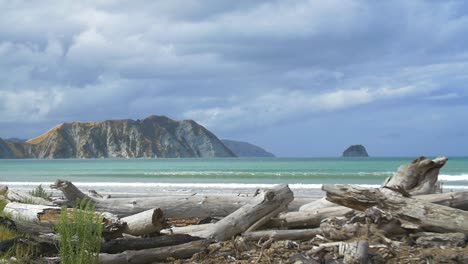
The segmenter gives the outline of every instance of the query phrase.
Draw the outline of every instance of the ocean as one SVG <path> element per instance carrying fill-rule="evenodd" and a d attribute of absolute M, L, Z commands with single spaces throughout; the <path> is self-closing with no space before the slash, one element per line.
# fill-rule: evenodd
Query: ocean
<path fill-rule="evenodd" d="M 150 194 L 154 195 L 181 194 L 246 194 L 253 193 L 257 188 L 264 189 L 276 184 L 288 184 L 297 196 L 321 196 L 321 184 L 357 184 L 365 186 L 378 187 L 389 176 L 393 175 L 400 165 L 410 162 L 413 158 L 397 157 L 399 158 L 225 158 L 203 159 L 67 159 L 45 160 L 22 159 L 14 160 L 0 160 L 0 184 L 8 185 L 11 189 L 31 190 L 40 184 L 48 188 L 56 179 L 68 180 L 84 190 L 94 189 L 98 192 L 114 195 L 128 195 Z M 443 184 L 444 191 L 468 189 L 468 157 L 451 157 L 438 175 Z"/>

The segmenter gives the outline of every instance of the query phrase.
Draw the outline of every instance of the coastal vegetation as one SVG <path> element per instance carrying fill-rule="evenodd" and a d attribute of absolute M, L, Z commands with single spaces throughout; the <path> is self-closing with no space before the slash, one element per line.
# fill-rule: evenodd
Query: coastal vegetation
<path fill-rule="evenodd" d="M 101 245 L 102 229 L 102 222 L 103 218 L 100 214 L 96 214 L 94 204 L 89 200 L 84 199 L 77 202 L 73 210 L 70 213 L 66 206 L 62 207 L 59 220 L 56 226 L 59 239 L 59 255 L 62 264 L 88 264 L 97 263 Z"/>
<path fill-rule="evenodd" d="M 32 196 L 37 197 L 39 197 L 45 199 L 49 199 L 49 198 L 51 195 L 51 193 L 46 191 L 42 186 L 42 184 L 41 184 L 36 187 L 36 188 L 29 192 Z"/>

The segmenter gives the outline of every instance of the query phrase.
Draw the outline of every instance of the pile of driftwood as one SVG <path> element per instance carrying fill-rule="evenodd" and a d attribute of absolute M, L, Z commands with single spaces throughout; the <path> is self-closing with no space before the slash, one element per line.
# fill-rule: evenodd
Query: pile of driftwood
<path fill-rule="evenodd" d="M 468 262 L 468 252 L 465 247 L 468 231 L 468 192 L 440 193 L 437 174 L 448 158 L 440 157 L 433 160 L 421 157 L 400 167 L 395 175 L 386 180 L 381 188 L 366 188 L 349 185 L 324 185 L 325 198 L 313 201 L 306 199 L 294 199 L 293 193 L 287 185 L 279 185 L 250 197 L 204 196 L 184 196 L 120 198 L 107 198 L 95 193 L 85 194 L 70 182 L 58 180 L 53 187 L 61 191 L 64 199 L 52 202 L 3 188 L 0 192 L 10 201 L 4 209 L 13 219 L 2 218 L 0 224 L 15 228 L 30 236 L 0 243 L 0 251 L 4 251 L 15 242 L 32 243 L 38 248 L 38 261 L 57 261 L 57 240 L 53 227 L 60 213 L 60 205 L 65 204 L 72 208 L 78 199 L 89 199 L 95 204 L 96 210 L 103 213 L 103 242 L 99 263 L 147 263 L 164 262 L 197 263 L 409 263 Z M 203 219 L 196 224 L 181 226 L 173 226 L 181 219 L 188 220 Z M 26 199 L 34 204 L 19 203 Z"/>

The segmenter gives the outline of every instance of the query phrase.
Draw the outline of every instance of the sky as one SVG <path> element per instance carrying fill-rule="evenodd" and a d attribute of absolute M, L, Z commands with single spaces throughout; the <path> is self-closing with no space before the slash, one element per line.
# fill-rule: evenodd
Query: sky
<path fill-rule="evenodd" d="M 153 114 L 164 115 L 177 120 L 193 119 L 222 138 L 246 141 L 259 145 L 279 156 L 292 157 L 315 156 L 339 156 L 350 144 L 364 144 L 371 156 L 468 155 L 468 1 L 434 1 L 406 0 L 384 1 L 331 0 L 249 1 L 212 0 L 124 1 L 103 0 L 91 1 L 16 1 L 0 0 L 0 137 L 30 138 L 39 135 L 58 123 L 74 121 L 98 121 L 110 119 L 141 119 Z"/>

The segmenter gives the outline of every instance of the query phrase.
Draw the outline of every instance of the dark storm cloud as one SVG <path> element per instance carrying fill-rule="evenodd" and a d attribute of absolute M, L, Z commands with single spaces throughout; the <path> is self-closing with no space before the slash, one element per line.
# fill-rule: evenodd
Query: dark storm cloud
<path fill-rule="evenodd" d="M 150 114 L 164 114 L 174 118 L 192 118 L 221 135 L 264 141 L 265 145 L 281 154 L 294 155 L 292 150 L 276 142 L 280 134 L 270 132 L 286 126 L 305 131 L 319 128 L 313 120 L 321 120 L 324 124 L 342 131 L 343 116 L 352 119 L 365 116 L 359 125 L 369 127 L 364 135 L 359 129 L 346 127 L 351 142 L 353 138 L 367 139 L 378 148 L 381 135 L 402 134 L 402 146 L 415 138 L 398 130 L 415 131 L 417 120 L 426 120 L 430 130 L 442 134 L 447 130 L 466 131 L 466 117 L 455 113 L 464 109 L 468 96 L 466 85 L 468 77 L 468 4 L 463 1 L 226 1 L 103 1 L 50 1 L 30 2 L 0 1 L 0 123 L 3 136 L 32 137 L 37 129 L 28 130 L 23 127 L 74 120 L 99 120 L 113 118 L 141 118 Z M 319 150 L 301 153 L 301 155 L 319 155 L 325 152 Z M 427 133 L 418 144 L 430 139 L 432 135 Z M 424 112 L 424 117 L 416 118 L 414 111 Z M 252 136 L 262 130 L 267 137 Z"/>

